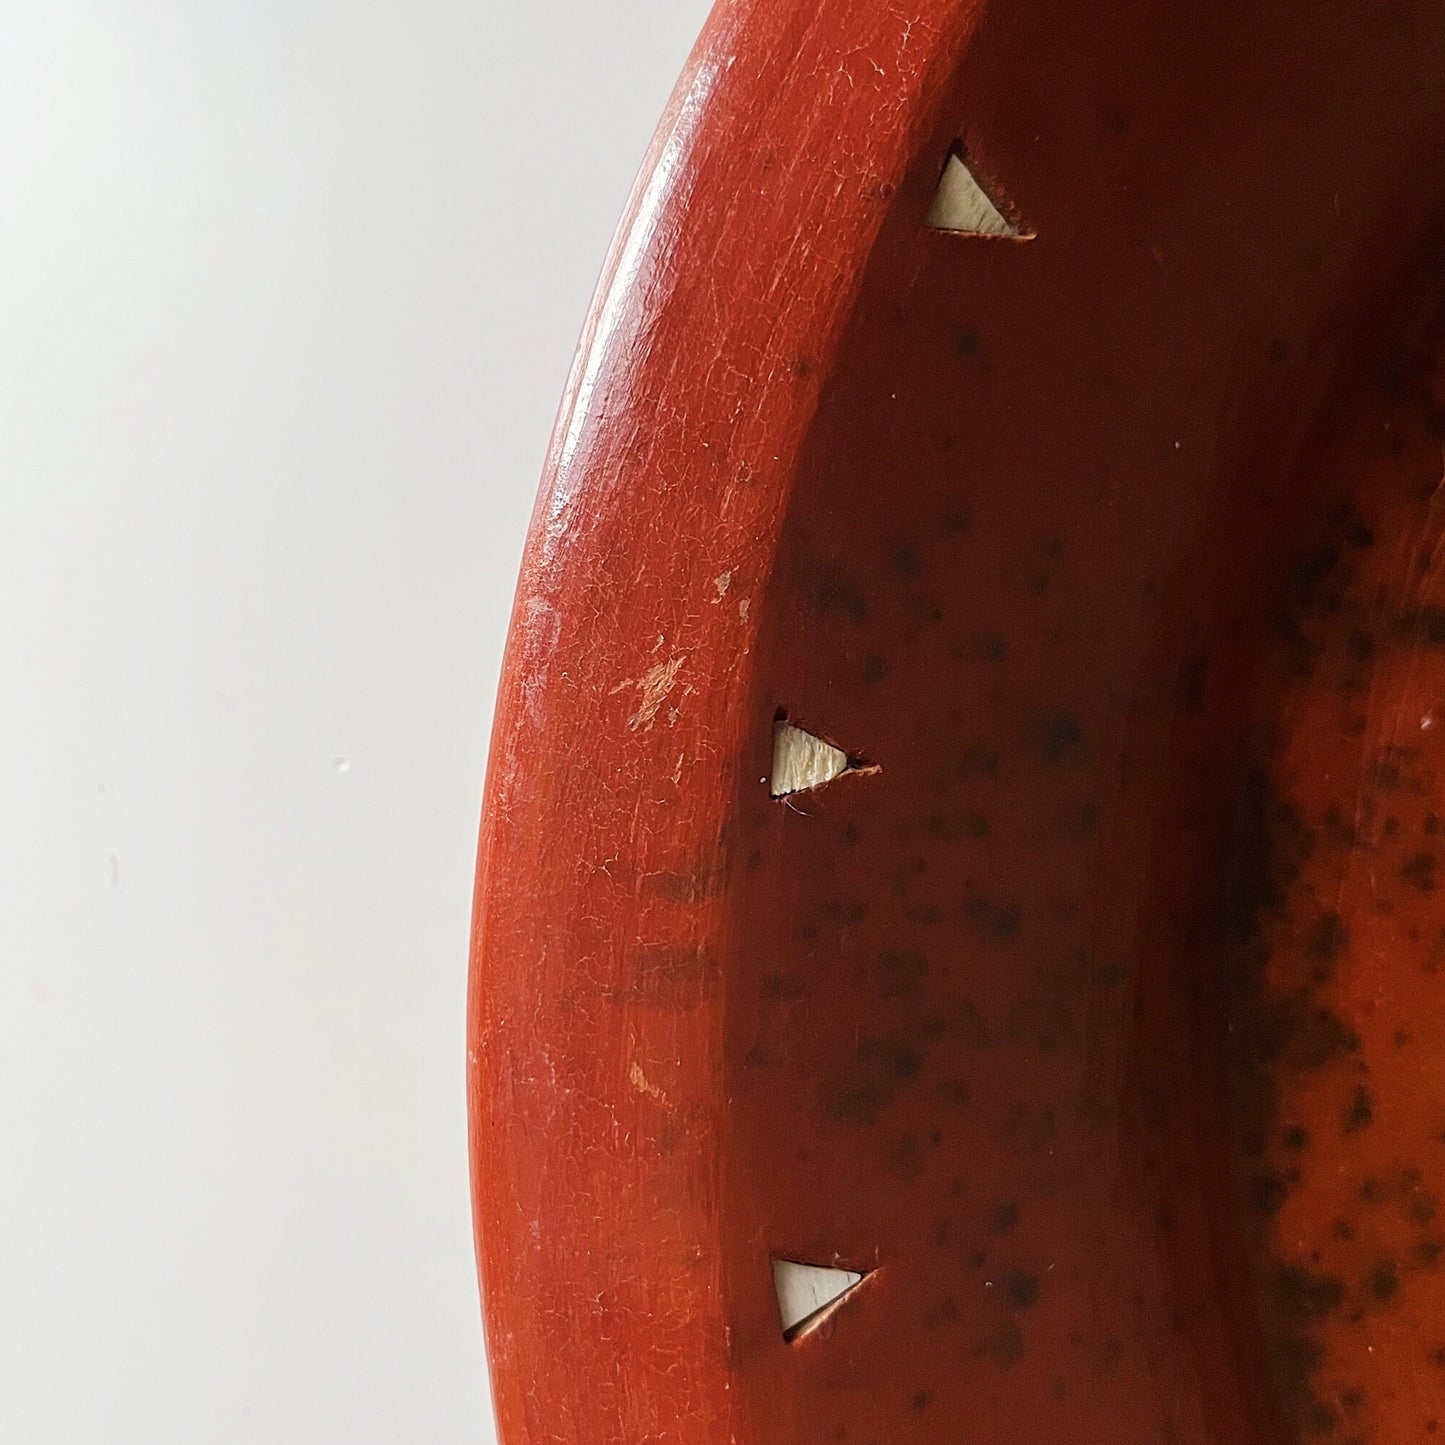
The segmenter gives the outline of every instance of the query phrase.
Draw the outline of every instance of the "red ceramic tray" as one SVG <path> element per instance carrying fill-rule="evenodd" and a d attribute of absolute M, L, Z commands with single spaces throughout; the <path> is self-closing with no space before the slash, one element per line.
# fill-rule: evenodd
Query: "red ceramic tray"
<path fill-rule="evenodd" d="M 1445 11 L 1436 0 L 1065 5 L 1034 0 L 740 0 L 717 8 L 671 104 L 609 261 L 566 395 L 523 568 L 494 735 L 480 862 L 469 1036 L 476 1219 L 496 1406 L 505 1445 L 1005 1445 L 1426 1441 L 1445 1416 L 1445 713 Z"/>

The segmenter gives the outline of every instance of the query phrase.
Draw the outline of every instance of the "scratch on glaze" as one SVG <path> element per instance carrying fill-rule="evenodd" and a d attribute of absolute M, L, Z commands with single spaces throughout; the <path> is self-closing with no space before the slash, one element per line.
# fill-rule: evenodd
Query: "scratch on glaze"
<path fill-rule="evenodd" d="M 637 710 L 629 719 L 629 728 L 634 731 L 650 727 L 663 703 L 668 697 L 676 683 L 684 658 L 681 653 L 653 667 L 639 679 L 622 682 L 614 692 L 629 686 L 639 687 L 641 694 Z"/>
<path fill-rule="evenodd" d="M 631 1064 L 629 1074 L 630 1081 L 636 1090 L 647 1095 L 660 1102 L 666 1102 L 666 1096 L 662 1089 L 648 1080 L 640 1065 L 634 1060 Z"/>

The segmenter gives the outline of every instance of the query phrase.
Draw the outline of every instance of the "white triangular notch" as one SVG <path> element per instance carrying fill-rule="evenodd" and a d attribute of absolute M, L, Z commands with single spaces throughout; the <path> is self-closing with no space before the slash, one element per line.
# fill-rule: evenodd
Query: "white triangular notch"
<path fill-rule="evenodd" d="M 774 724 L 772 766 L 770 780 L 770 793 L 775 799 L 821 787 L 849 770 L 851 765 L 849 757 L 844 751 L 780 717 Z"/>
<path fill-rule="evenodd" d="M 791 1341 L 818 1324 L 839 1305 L 863 1279 L 862 1273 L 846 1269 L 820 1266 L 773 1258 L 773 1273 L 784 1337 Z"/>
<path fill-rule="evenodd" d="M 989 195 L 958 151 L 954 151 L 949 157 L 926 219 L 927 226 L 933 229 L 958 234 L 1030 240 L 1031 234 L 1012 221 Z"/>

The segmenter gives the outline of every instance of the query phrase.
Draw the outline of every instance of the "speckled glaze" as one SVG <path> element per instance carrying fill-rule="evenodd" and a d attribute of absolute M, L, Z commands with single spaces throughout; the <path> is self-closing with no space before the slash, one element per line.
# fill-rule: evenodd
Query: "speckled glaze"
<path fill-rule="evenodd" d="M 1445 913 L 1436 892 L 1445 788 L 1445 528 L 1445 290 L 1437 276 L 1422 277 L 1422 305 L 1386 330 L 1328 396 L 1304 478 L 1336 503 L 1311 525 L 1308 547 L 1297 552 L 1273 638 L 1263 651 L 1227 894 L 1229 1049 L 1257 1282 L 1277 1384 L 1288 1412 L 1312 1437 L 1403 1442 L 1436 1434 L 1445 1415 L 1445 1222 L 1437 1217 L 1445 1178 Z"/>
<path fill-rule="evenodd" d="M 481 851 L 470 1029 L 474 1195 L 494 1385 L 504 1445 L 929 1445 L 933 1442 L 1227 1445 L 1428 1440 L 1445 1410 L 1445 598 L 1445 15 L 1435 3 L 1157 5 L 753 3 L 718 10 L 671 109 L 605 277 L 565 404 L 523 574 L 498 714 Z M 922 224 L 945 159 L 960 142 L 1035 239 L 942 236 Z M 786 800 L 769 796 L 773 722 L 780 715 L 874 766 Z M 840 1265 L 866 1276 L 821 1327 L 783 1339 L 770 1260 Z"/>

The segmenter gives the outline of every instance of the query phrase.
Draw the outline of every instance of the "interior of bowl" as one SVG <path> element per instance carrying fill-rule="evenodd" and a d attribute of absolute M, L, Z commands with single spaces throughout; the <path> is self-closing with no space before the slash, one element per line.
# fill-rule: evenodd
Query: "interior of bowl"
<path fill-rule="evenodd" d="M 1050 174 L 1006 178 L 1033 241 L 929 234 L 906 197 L 880 244 L 809 441 L 765 610 L 756 720 L 760 774 L 775 717 L 874 766 L 777 800 L 755 785 L 742 800 L 727 1035 L 733 1178 L 752 1196 L 774 1254 L 860 1272 L 859 1292 L 769 1360 L 778 1399 L 808 1374 L 806 1439 L 934 1439 L 970 1420 L 968 1439 L 1006 1439 L 1426 1439 L 1445 1414 L 1445 1220 L 1445 914 L 1434 896 L 1445 793 L 1445 246 L 1429 215 L 1439 182 L 1410 172 L 1403 116 L 1319 101 L 1325 63 L 1281 72 L 1279 55 L 1347 39 L 1252 9 L 1235 49 L 1143 57 L 1094 41 L 1073 59 L 1097 89 L 1093 122 Z M 1044 83 L 1021 31 L 989 45 L 987 29 L 969 65 L 1010 77 L 993 122 L 1026 129 Z M 760 1279 L 754 1328 L 775 1329 Z"/>
<path fill-rule="evenodd" d="M 887 1442 L 1426 1440 L 1445 1412 L 1445 906 L 1445 518 L 1445 25 L 1430 5 L 1267 4 L 1157 7 L 994 4 L 932 96 L 835 347 L 781 358 L 818 391 L 756 595 L 717 573 L 715 605 L 751 614 L 736 751 L 713 874 L 718 1054 L 694 1102 L 707 1116 L 730 1412 L 707 1440 Z M 984 199 L 954 227 L 935 200 L 960 166 Z M 703 1006 L 667 957 L 666 1007 Z M 619 1054 L 619 1090 L 662 1089 Z M 628 1026 L 686 1038 L 653 1011 Z M 674 1268 L 644 1249 L 637 1269 Z"/>

